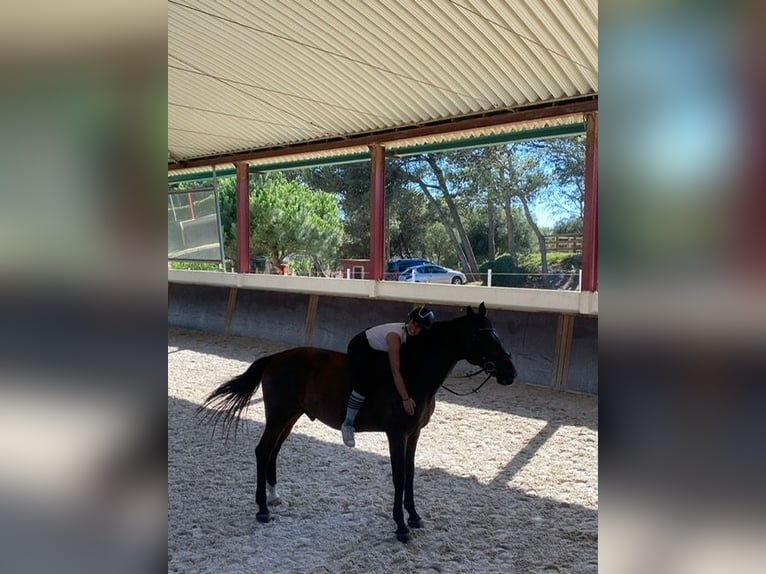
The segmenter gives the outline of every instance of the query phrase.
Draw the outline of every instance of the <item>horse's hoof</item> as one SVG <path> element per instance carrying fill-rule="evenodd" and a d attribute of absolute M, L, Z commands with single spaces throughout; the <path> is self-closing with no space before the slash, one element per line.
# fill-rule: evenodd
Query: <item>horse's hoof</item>
<path fill-rule="evenodd" d="M 403 543 L 409 543 L 411 539 L 411 535 L 408 533 L 397 533 L 396 536 L 397 540 Z"/>
<path fill-rule="evenodd" d="M 277 506 L 281 504 L 282 504 L 282 499 L 279 497 L 275 497 L 277 498 L 269 499 L 267 502 L 269 506 Z"/>
<path fill-rule="evenodd" d="M 270 513 L 257 513 L 256 516 L 257 521 L 261 523 L 269 523 L 271 519 Z"/>
<path fill-rule="evenodd" d="M 414 519 L 410 517 L 407 521 L 408 526 L 412 528 L 422 528 L 423 526 L 422 520 L 419 518 Z"/>

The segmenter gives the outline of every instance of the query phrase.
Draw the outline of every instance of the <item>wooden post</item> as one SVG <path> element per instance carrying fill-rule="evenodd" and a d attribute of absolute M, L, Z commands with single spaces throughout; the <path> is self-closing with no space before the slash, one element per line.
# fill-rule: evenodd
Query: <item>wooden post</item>
<path fill-rule="evenodd" d="M 227 308 L 225 319 L 224 335 L 228 335 L 236 304 L 237 294 L 238 290 L 235 286 L 229 289 Z"/>
<path fill-rule="evenodd" d="M 309 345 L 311 341 L 316 318 L 319 298 L 319 295 L 315 294 L 311 294 L 309 298 L 304 333 L 304 344 Z"/>
<path fill-rule="evenodd" d="M 556 346 L 554 362 L 551 385 L 554 389 L 561 390 L 565 390 L 568 373 L 569 360 L 573 336 L 573 328 L 575 320 L 575 316 L 570 314 L 559 315 Z"/>
<path fill-rule="evenodd" d="M 370 255 L 372 271 L 370 279 L 377 280 L 382 280 L 384 276 L 385 215 L 385 148 L 377 143 L 370 146 L 372 160 L 371 167 L 370 208 Z"/>

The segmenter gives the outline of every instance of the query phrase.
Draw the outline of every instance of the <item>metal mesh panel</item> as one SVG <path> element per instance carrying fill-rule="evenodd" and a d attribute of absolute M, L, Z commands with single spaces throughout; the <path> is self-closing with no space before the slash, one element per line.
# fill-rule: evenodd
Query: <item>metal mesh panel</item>
<path fill-rule="evenodd" d="M 168 259 L 183 261 L 211 261 L 220 262 L 222 252 L 217 200 L 214 187 L 169 191 L 168 196 Z"/>

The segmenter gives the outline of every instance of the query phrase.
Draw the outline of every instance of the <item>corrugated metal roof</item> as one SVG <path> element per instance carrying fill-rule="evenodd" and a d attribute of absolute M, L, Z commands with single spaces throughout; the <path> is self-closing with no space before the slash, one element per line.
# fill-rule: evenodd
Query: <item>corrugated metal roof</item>
<path fill-rule="evenodd" d="M 437 121 L 517 109 L 546 102 L 567 100 L 598 94 L 597 51 L 597 0 L 261 0 L 168 0 L 168 162 L 197 159 L 421 125 Z"/>

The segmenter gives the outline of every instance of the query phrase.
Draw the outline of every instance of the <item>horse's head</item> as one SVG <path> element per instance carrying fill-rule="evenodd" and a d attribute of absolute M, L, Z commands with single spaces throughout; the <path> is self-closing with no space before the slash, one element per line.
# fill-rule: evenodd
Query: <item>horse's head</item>
<path fill-rule="evenodd" d="M 513 383 L 517 373 L 512 361 L 510 352 L 507 352 L 489 320 L 486 316 L 486 308 L 482 301 L 477 313 L 469 306 L 467 310 L 466 322 L 470 327 L 464 331 L 462 343 L 464 352 L 464 358 L 469 362 L 484 369 L 489 374 L 493 375 L 499 384 L 508 385 Z"/>

